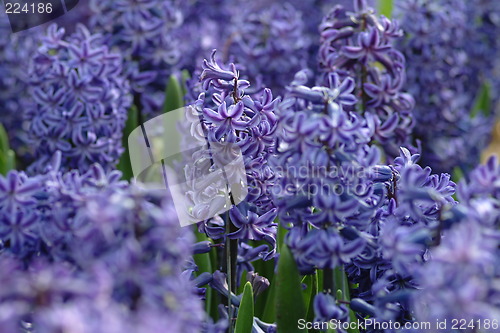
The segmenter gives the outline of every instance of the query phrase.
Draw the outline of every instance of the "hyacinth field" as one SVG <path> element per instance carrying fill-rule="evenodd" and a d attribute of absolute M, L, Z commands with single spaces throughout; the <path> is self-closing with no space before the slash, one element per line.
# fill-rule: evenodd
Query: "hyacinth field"
<path fill-rule="evenodd" d="M 87 0 L 52 21 L 15 32 L 7 0 L 0 10 L 0 333 L 271 333 L 320 332 L 337 333 L 500 332 L 500 124 L 498 120 L 500 92 L 500 1 L 494 0 Z"/>

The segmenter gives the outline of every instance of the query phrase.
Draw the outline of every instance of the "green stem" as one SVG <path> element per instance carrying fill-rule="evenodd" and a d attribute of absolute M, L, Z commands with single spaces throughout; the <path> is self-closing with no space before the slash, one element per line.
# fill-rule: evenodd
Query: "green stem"
<path fill-rule="evenodd" d="M 335 295 L 336 288 L 336 284 L 334 280 L 334 273 L 333 269 L 329 268 L 325 268 L 323 271 L 323 288 L 324 292 L 329 293 L 327 294 Z"/>
<path fill-rule="evenodd" d="M 342 299 L 336 299 L 340 302 L 346 302 L 346 303 L 350 302 L 350 293 L 348 280 L 343 265 L 335 268 L 334 276 L 335 284 L 338 288 L 336 293 L 338 298 Z M 351 322 L 355 322 L 357 319 L 355 313 L 349 308 L 349 315 Z M 350 333 L 359 333 L 359 329 L 349 328 L 347 331 Z"/>
<path fill-rule="evenodd" d="M 232 304 L 231 302 L 232 292 L 235 287 L 233 284 L 233 273 L 232 266 L 233 268 L 231 250 L 232 252 L 232 244 L 231 240 L 227 236 L 231 231 L 231 227 L 232 223 L 230 223 L 229 212 L 226 212 L 226 236 L 225 245 L 226 265 L 227 281 L 228 289 L 229 293 L 227 301 L 228 307 L 228 312 L 229 316 L 228 317 L 229 323 L 228 328 L 228 332 L 231 333 L 233 332 L 233 318 L 234 316 Z"/>

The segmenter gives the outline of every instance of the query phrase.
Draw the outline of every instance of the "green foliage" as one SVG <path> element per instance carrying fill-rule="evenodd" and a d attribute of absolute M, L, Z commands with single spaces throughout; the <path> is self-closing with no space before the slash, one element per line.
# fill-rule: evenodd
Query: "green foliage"
<path fill-rule="evenodd" d="M 472 118 L 476 117 L 480 112 L 485 116 L 489 116 L 492 110 L 491 95 L 491 86 L 488 82 L 484 82 L 480 88 L 476 96 L 475 102 L 470 114 Z"/>
<path fill-rule="evenodd" d="M 378 0 L 378 5 L 379 13 L 387 17 L 387 18 L 391 18 L 394 5 L 393 0 Z"/>
<path fill-rule="evenodd" d="M 290 251 L 286 245 L 282 244 L 280 251 L 280 257 L 278 263 L 278 271 L 276 277 L 276 316 L 278 333 L 287 333 L 304 332 L 307 330 L 302 330 L 298 328 L 298 320 L 306 318 L 306 309 L 303 296 L 300 277 L 295 261 Z"/>
<path fill-rule="evenodd" d="M 171 75 L 168 84 L 166 88 L 165 96 L 165 100 L 163 109 L 163 113 L 164 113 L 184 107 L 184 93 L 180 83 L 174 75 Z"/>
<path fill-rule="evenodd" d="M 128 138 L 130 134 L 139 124 L 138 119 L 139 115 L 137 107 L 134 104 L 129 110 L 127 119 L 123 133 L 122 140 L 122 144 L 124 148 L 124 152 L 120 158 L 117 169 L 121 171 L 123 175 L 122 178 L 126 180 L 130 180 L 133 176 L 128 146 Z"/>
<path fill-rule="evenodd" d="M 10 149 L 8 136 L 6 131 L 0 123 L 0 174 L 6 175 L 8 171 L 15 168 L 15 155 L 14 151 Z"/>
<path fill-rule="evenodd" d="M 182 79 L 182 91 L 184 97 L 187 93 L 187 82 L 190 78 L 190 74 L 188 70 L 184 69 L 181 73 Z"/>
<path fill-rule="evenodd" d="M 235 333 L 248 333 L 252 331 L 253 322 L 254 314 L 254 309 L 253 292 L 251 283 L 247 282 L 245 285 L 242 298 L 238 312 L 238 316 L 237 316 L 235 328 Z"/>
<path fill-rule="evenodd" d="M 304 291 L 304 295 L 305 295 L 304 299 L 307 312 L 306 318 L 308 322 L 312 322 L 314 319 L 314 313 L 313 302 L 315 297 L 318 292 L 318 274 L 306 275 L 302 281 L 302 283 L 306 283 L 307 287 Z"/>
<path fill-rule="evenodd" d="M 462 170 L 459 166 L 457 166 L 453 169 L 452 174 L 452 180 L 456 183 L 460 181 L 464 176 L 464 174 Z"/>
<path fill-rule="evenodd" d="M 270 297 L 274 297 L 273 290 L 274 290 L 273 281 L 274 272 L 275 264 L 274 260 L 262 261 L 264 260 L 259 260 L 253 263 L 255 270 L 260 275 L 266 277 L 271 283 L 270 287 L 256 297 L 255 306 L 255 316 L 259 318 L 263 318 L 265 308 Z M 276 318 L 273 318 L 267 322 L 274 322 Z"/>
<path fill-rule="evenodd" d="M 276 322 L 276 303 L 277 277 L 274 273 L 274 268 L 271 270 L 269 275 L 266 275 L 270 282 L 270 287 L 267 292 L 267 297 L 264 309 L 263 308 L 262 318 L 260 318 L 266 322 Z M 278 219 L 274 222 L 278 224 L 277 239 L 277 250 L 280 254 L 280 250 L 283 246 L 285 237 L 287 230 L 282 227 Z"/>
<path fill-rule="evenodd" d="M 211 251 L 207 253 L 193 255 L 193 260 L 194 258 L 195 263 L 198 267 L 198 274 L 205 272 L 213 273 L 213 267 L 210 254 Z M 206 311 L 210 316 L 214 312 L 216 312 L 216 303 L 214 308 L 212 303 L 213 299 L 212 295 L 215 294 L 212 288 L 207 288 L 205 298 L 206 296 Z M 194 234 L 195 234 L 197 242 L 208 241 L 212 241 L 204 233 L 198 232 L 195 230 Z M 196 229 L 196 226 L 193 228 Z"/>

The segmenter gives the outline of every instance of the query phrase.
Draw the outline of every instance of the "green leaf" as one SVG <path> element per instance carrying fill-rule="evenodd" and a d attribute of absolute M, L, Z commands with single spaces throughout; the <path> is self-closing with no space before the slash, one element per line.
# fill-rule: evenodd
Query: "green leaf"
<path fill-rule="evenodd" d="M 11 170 L 15 168 L 15 155 L 14 151 L 10 149 L 8 135 L 5 129 L 1 123 L 0 126 L 0 174 L 5 175 Z"/>
<path fill-rule="evenodd" d="M 4 153 L 8 151 L 10 149 L 9 144 L 9 140 L 8 135 L 5 129 L 1 123 L 0 125 L 0 153 Z"/>
<path fill-rule="evenodd" d="M 274 274 L 275 264 L 274 260 L 269 260 L 265 261 L 263 260 L 259 260 L 254 263 L 253 264 L 256 272 L 260 275 L 267 278 L 271 282 L 273 282 L 273 278 Z M 272 296 L 273 284 L 271 283 L 270 287 L 256 297 L 255 306 L 255 317 L 262 318 L 264 314 L 265 308 L 269 298 Z M 264 243 L 260 241 L 255 243 L 256 246 Z M 273 322 L 276 320 L 273 318 L 267 322 Z M 262 320 L 266 321 L 265 319 Z"/>
<path fill-rule="evenodd" d="M 130 180 L 133 176 L 128 146 L 128 138 L 131 132 L 139 126 L 138 119 L 138 108 L 133 104 L 128 113 L 127 119 L 122 136 L 122 144 L 124 148 L 124 151 L 120 158 L 117 168 L 123 173 L 122 178 L 126 180 Z"/>
<path fill-rule="evenodd" d="M 13 150 L 9 149 L 6 153 L 2 152 L 0 152 L 0 174 L 5 175 L 11 170 L 15 169 L 15 154 Z"/>
<path fill-rule="evenodd" d="M 15 162 L 16 158 L 15 157 L 15 153 L 13 150 L 9 149 L 6 154 L 6 161 L 5 174 L 9 171 L 15 169 Z"/>
<path fill-rule="evenodd" d="M 184 94 L 181 86 L 179 82 L 175 76 L 171 75 L 166 89 L 165 96 L 165 100 L 163 110 L 164 113 L 177 109 L 184 107 Z"/>
<path fill-rule="evenodd" d="M 213 273 L 213 267 L 211 257 L 211 253 L 216 251 L 211 251 L 207 253 L 197 254 L 193 256 L 195 263 L 198 267 L 198 275 L 205 272 Z M 215 315 L 217 305 L 214 306 L 214 298 L 216 298 L 216 294 L 212 288 L 207 288 L 205 298 L 206 311 L 210 316 Z M 198 232 L 196 224 L 193 226 L 194 232 L 197 242 L 207 241 L 214 242 L 209 238 L 204 233 Z M 212 318 L 215 320 L 217 318 Z"/>
<path fill-rule="evenodd" d="M 306 289 L 302 290 L 304 299 L 304 305 L 306 309 L 309 309 L 310 305 L 311 302 L 314 297 L 313 282 L 314 275 L 308 275 L 304 276 L 301 282 L 301 283 L 306 285 Z"/>
<path fill-rule="evenodd" d="M 335 284 L 337 289 L 337 300 L 350 301 L 350 295 L 349 284 L 346 273 L 342 267 L 336 267 L 334 271 Z M 349 308 L 349 314 L 350 320 L 354 322 L 357 320 L 354 312 Z M 349 327 L 346 332 L 353 333 L 359 333 L 359 328 L 353 328 Z"/>
<path fill-rule="evenodd" d="M 478 92 L 475 100 L 473 108 L 470 115 L 472 119 L 477 116 L 481 112 L 485 116 L 489 116 L 492 110 L 491 99 L 491 86 L 488 82 L 484 82 Z"/>
<path fill-rule="evenodd" d="M 278 277 L 274 274 L 274 270 L 273 268 L 272 273 L 268 278 L 271 283 L 268 293 L 267 298 L 262 316 L 258 318 L 260 318 L 266 322 L 276 322 L 276 303 L 277 287 L 277 283 Z M 285 236 L 287 232 L 287 229 L 283 228 L 278 219 L 275 219 L 275 223 L 279 224 L 278 225 L 277 238 L 277 250 L 279 254 L 280 250 L 283 246 Z"/>
<path fill-rule="evenodd" d="M 264 321 L 267 322 L 275 322 L 276 320 L 276 293 L 277 287 L 276 289 L 277 276 L 275 275 L 270 282 L 270 286 L 268 290 L 268 294 L 266 302 L 264 308 L 264 310 L 260 318 Z"/>
<path fill-rule="evenodd" d="M 307 322 L 312 322 L 314 319 L 314 302 L 313 302 L 315 297 L 318 292 L 318 274 L 313 274 L 305 277 L 302 282 L 307 284 L 307 286 L 308 286 L 306 290 L 307 294 L 305 301 L 306 301 L 307 314 L 306 316 Z"/>
<path fill-rule="evenodd" d="M 464 176 L 464 174 L 462 170 L 459 166 L 457 166 L 453 168 L 452 173 L 452 180 L 456 183 L 460 181 Z"/>
<path fill-rule="evenodd" d="M 252 331 L 253 322 L 254 314 L 254 309 L 253 292 L 251 283 L 247 282 L 245 285 L 236 321 L 235 329 L 235 333 L 248 333 Z"/>
<path fill-rule="evenodd" d="M 182 79 L 182 89 L 183 95 L 184 97 L 187 93 L 187 82 L 190 78 L 190 74 L 188 70 L 184 69 L 181 73 Z"/>
<path fill-rule="evenodd" d="M 285 237 L 288 230 L 282 226 L 278 219 L 277 218 L 274 222 L 278 224 L 277 239 L 277 249 L 278 253 L 280 252 L 282 245 L 283 247 Z"/>
<path fill-rule="evenodd" d="M 276 299 L 276 316 L 278 333 L 287 333 L 304 332 L 308 331 L 299 329 L 298 325 L 299 319 L 305 319 L 306 313 L 306 309 L 304 305 L 300 276 L 294 259 L 290 251 L 285 244 L 282 245 L 278 263 Z"/>
<path fill-rule="evenodd" d="M 321 270 L 317 270 L 318 280 L 318 289 L 320 292 L 323 285 L 324 287 L 324 273 L 322 269 Z"/>
<path fill-rule="evenodd" d="M 387 18 L 391 18 L 394 5 L 393 2 L 393 0 L 378 0 L 378 3 L 379 13 L 387 17 Z"/>
<path fill-rule="evenodd" d="M 340 291 L 340 296 L 344 297 L 344 296 L 349 294 L 349 292 L 347 282 L 345 279 L 345 275 L 344 271 L 341 267 L 337 266 L 334 270 L 334 285 L 337 290 L 336 292 L 338 296 Z M 347 300 L 343 298 L 341 299 L 338 300 Z"/>

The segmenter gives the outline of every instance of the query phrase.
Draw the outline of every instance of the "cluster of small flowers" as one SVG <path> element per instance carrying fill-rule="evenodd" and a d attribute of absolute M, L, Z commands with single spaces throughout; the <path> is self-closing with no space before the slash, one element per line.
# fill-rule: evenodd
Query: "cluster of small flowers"
<path fill-rule="evenodd" d="M 500 2 L 492 0 L 474 0 L 466 2 L 466 7 L 468 19 L 467 25 L 466 38 L 470 43 L 466 44 L 466 50 L 471 60 L 470 65 L 473 69 L 473 73 L 481 79 L 489 81 L 494 91 L 498 91 L 500 84 L 499 76 L 500 64 L 498 57 L 500 50 L 500 41 L 496 38 L 500 30 Z M 492 94 L 493 101 L 498 102 L 497 94 Z"/>
<path fill-rule="evenodd" d="M 26 146 L 26 133 L 23 129 L 23 115 L 28 97 L 27 90 L 27 80 L 26 65 L 37 48 L 37 39 L 40 34 L 35 31 L 13 34 L 10 31 L 9 21 L 6 16 L 0 16 L 0 95 L 1 115 L 0 122 L 5 128 L 9 129 L 8 133 L 10 137 L 10 144 L 15 149 L 18 156 L 25 157 L 29 152 Z"/>
<path fill-rule="evenodd" d="M 382 182 L 391 172 L 384 174 L 385 169 L 377 169 L 376 165 L 380 159 L 380 153 L 377 147 L 368 145 L 371 139 L 370 130 L 365 119 L 357 114 L 346 110 L 357 102 L 353 94 L 355 84 L 353 79 L 348 77 L 341 81 L 336 73 L 329 73 L 327 85 L 310 88 L 303 85 L 307 77 L 304 72 L 299 72 L 289 89 L 289 93 L 279 107 L 279 130 L 276 135 L 276 155 L 272 162 L 277 178 L 272 191 L 274 201 L 277 206 L 281 223 L 291 228 L 287 235 L 286 241 L 295 257 L 301 272 L 306 273 L 316 269 L 330 269 L 348 262 L 362 251 L 365 244 L 364 239 L 360 237 L 351 238 L 342 232 L 343 228 L 361 226 L 369 222 L 377 206 L 382 200 L 383 188 L 376 186 L 376 182 Z"/>
<path fill-rule="evenodd" d="M 274 99 L 271 90 L 267 88 L 260 92 L 252 95 L 245 94 L 245 90 L 251 84 L 246 80 L 242 80 L 235 64 L 231 63 L 227 66 L 222 65 L 217 62 L 214 51 L 210 60 L 205 60 L 200 78 L 203 91 L 194 104 L 192 111 L 196 113 L 196 119 L 202 119 L 202 132 L 209 142 L 231 144 L 237 145 L 242 152 L 248 186 L 248 196 L 244 202 L 231 208 L 230 215 L 234 230 L 226 236 L 232 239 L 249 240 L 264 240 L 271 245 L 271 249 L 260 253 L 262 257 L 269 259 L 274 255 L 276 242 L 276 227 L 273 222 L 276 214 L 270 195 L 270 190 L 274 182 L 274 175 L 267 161 L 274 151 L 274 136 L 277 126 L 277 118 L 275 114 L 275 109 L 279 99 Z M 203 228 L 211 238 L 220 238 L 225 230 L 223 226 L 213 229 L 213 220 Z"/>
<path fill-rule="evenodd" d="M 391 180 L 386 182 L 387 193 L 383 203 L 373 217 L 369 226 L 364 231 L 369 240 L 363 252 L 350 263 L 346 267 L 350 280 L 358 284 L 358 288 L 353 290 L 353 294 L 374 306 L 372 316 L 381 321 L 405 321 L 411 311 L 408 302 L 408 295 L 416 289 L 415 273 L 422 264 L 427 261 L 426 250 L 438 240 L 444 224 L 451 223 L 449 215 L 456 208 L 456 203 L 452 196 L 455 192 L 455 184 L 450 180 L 450 174 L 433 174 L 429 167 L 423 168 L 417 164 L 420 155 L 413 155 L 406 149 L 402 147 L 400 156 L 396 158 L 391 169 L 393 174 Z"/>
<path fill-rule="evenodd" d="M 5 177 L 0 176 L 0 261 L 3 268 L 0 277 L 4 287 L 0 293 L 0 331 L 8 333 L 25 331 L 50 332 L 68 331 L 89 332 L 159 332 L 168 327 L 174 332 L 189 332 L 200 330 L 204 316 L 200 300 L 189 277 L 182 273 L 193 247 L 191 231 L 180 227 L 168 197 L 157 197 L 119 180 L 121 175 L 117 170 L 107 174 L 100 165 L 93 165 L 88 172 L 82 174 L 74 170 L 66 173 L 58 171 L 61 154 L 56 154 L 48 173 L 29 177 L 22 172 L 12 171 Z"/>
<path fill-rule="evenodd" d="M 239 1 L 219 1 L 208 6 L 204 1 L 198 1 L 194 6 L 189 6 L 187 11 L 186 24 L 178 31 L 192 40 L 188 50 L 184 50 L 195 59 L 204 59 L 212 49 L 217 48 L 223 61 L 237 62 L 254 85 L 254 90 L 261 86 L 271 88 L 275 94 L 281 94 L 284 88 L 290 81 L 295 73 L 308 65 L 310 37 L 305 33 L 301 12 L 288 3 L 274 2 L 270 5 L 257 2 L 248 3 Z M 204 31 L 204 38 L 200 38 L 200 30 Z M 217 40 L 212 36 L 218 36 Z M 225 24 L 221 25 L 222 20 Z"/>
<path fill-rule="evenodd" d="M 397 4 L 408 36 L 400 43 L 405 55 L 393 47 L 403 35 L 397 23 L 377 14 L 362 0 L 335 7 L 320 23 L 320 38 L 315 38 L 325 0 L 314 1 L 315 9 L 298 1 L 268 6 L 266 1 L 257 1 L 244 10 L 237 10 L 243 2 L 195 0 L 188 4 L 175 0 L 92 0 L 91 32 L 79 24 L 74 34 L 65 38 L 64 30 L 52 25 L 31 58 L 27 107 L 17 96 L 24 79 L 17 62 L 33 45 L 33 40 L 17 40 L 24 51 L 9 43 L 2 54 L 13 67 L 0 67 L 0 87 L 9 87 L 0 96 L 12 116 L 22 108 L 36 159 L 28 175 L 17 170 L 0 177 L 0 332 L 163 332 L 227 332 L 243 299 L 236 294 L 245 270 L 255 298 L 271 285 L 268 279 L 254 272 L 271 273 L 277 260 L 277 219 L 285 229 L 284 243 L 291 251 L 301 274 L 308 275 L 323 269 L 324 292 L 316 294 L 311 303 L 315 322 L 344 321 L 367 318 L 400 323 L 449 319 L 482 320 L 499 318 L 500 166 L 495 158 L 471 172 L 457 187 L 443 171 L 474 164 L 489 128 L 490 117 L 468 117 L 475 95 L 464 84 L 480 85 L 488 59 L 496 51 L 497 41 L 483 42 L 498 25 L 493 1 L 407 0 Z M 197 229 L 209 239 L 194 244 L 190 228 L 180 228 L 171 194 L 150 192 L 120 180 L 121 174 L 113 170 L 120 155 L 123 128 L 132 98 L 147 119 L 161 111 L 167 78 L 181 68 L 195 69 L 194 60 L 216 45 L 230 64 L 216 60 L 215 52 L 203 63 L 198 83 L 190 82 L 185 122 L 179 126 L 195 141 L 185 143 L 187 162 L 180 171 L 191 188 L 184 194 L 191 200 L 190 215 L 200 222 Z M 419 96 L 416 135 L 424 144 L 423 163 L 411 143 L 414 100 L 404 90 L 407 57 L 414 67 L 409 71 L 411 92 Z M 227 204 L 228 180 L 246 178 L 248 194 L 244 202 Z M 216 292 L 222 296 L 206 300 L 210 308 L 222 299 L 235 307 L 219 305 L 219 316 L 206 320 L 200 299 Z M 224 178 L 204 176 L 239 155 L 246 171 L 224 168 Z M 192 254 L 205 254 L 229 246 L 209 259 L 211 270 L 206 272 Z M 337 269 L 350 296 L 334 291 L 332 272 Z M 253 331 L 273 333 L 278 328 L 253 317 Z M 319 71 L 306 69 L 319 51 Z M 229 207 L 228 214 L 217 215 L 215 201 Z M 11 130 L 20 120 L 14 117 L 4 120 Z M 245 69 L 254 86 L 239 74 Z M 469 156 L 457 155 L 459 144 Z M 464 47 L 464 39 L 470 39 L 473 47 Z"/>
<path fill-rule="evenodd" d="M 492 43 L 486 39 L 495 37 L 500 28 L 487 17 L 494 16 L 499 10 L 487 10 L 488 14 L 472 13 L 470 7 L 480 11 L 486 9 L 480 6 L 491 2 L 448 0 L 431 1 L 425 0 L 407 0 L 399 2 L 394 15 L 399 18 L 406 35 L 400 41 L 399 45 L 408 62 L 407 71 L 408 90 L 415 96 L 420 96 L 414 113 L 415 125 L 414 136 L 422 141 L 422 161 L 438 172 L 451 172 L 456 166 L 466 171 L 478 163 L 481 151 L 487 145 L 492 124 L 491 117 L 484 117 L 483 112 L 493 114 L 492 110 L 484 110 L 473 118 L 471 114 L 475 99 L 481 88 L 481 79 L 492 73 L 491 59 L 497 57 L 496 42 Z M 481 31 L 477 26 L 479 20 L 487 31 Z M 497 33 L 490 31 L 492 27 L 496 28 Z M 483 62 L 485 56 L 488 60 Z"/>
<path fill-rule="evenodd" d="M 182 7 L 184 15 L 184 22 L 177 32 L 187 42 L 180 45 L 183 54 L 187 61 L 183 64 L 183 68 L 188 69 L 191 73 L 198 70 L 204 59 L 208 57 L 214 48 L 218 48 L 224 59 L 230 56 L 224 52 L 228 46 L 227 41 L 230 35 L 232 21 L 232 17 L 244 8 L 253 5 L 247 1 L 243 5 L 241 0 L 195 0 Z M 198 74 L 192 76 L 197 78 Z"/>
<path fill-rule="evenodd" d="M 274 152 L 274 135 L 277 128 L 277 117 L 274 112 L 280 99 L 274 99 L 270 89 L 265 88 L 256 93 L 248 93 L 250 82 L 241 78 L 237 66 L 233 63 L 226 65 L 216 60 L 214 49 L 210 59 L 204 62 L 198 84 L 192 84 L 190 94 L 200 93 L 197 99 L 190 105 L 185 108 L 187 121 L 182 129 L 191 135 L 182 143 L 188 163 L 182 165 L 189 187 L 186 194 L 192 206 L 188 213 L 200 222 L 198 229 L 215 242 L 224 241 L 226 246 L 231 246 L 234 268 L 231 280 L 233 284 L 230 290 L 226 282 L 229 276 L 218 269 L 205 274 L 210 287 L 226 298 L 233 294 L 231 301 L 234 306 L 239 307 L 241 296 L 233 295 L 235 288 L 240 285 L 243 272 L 248 272 L 247 280 L 252 283 L 255 296 L 264 291 L 270 284 L 266 278 L 255 273 L 253 262 L 261 259 L 266 261 L 274 258 L 276 251 L 276 211 L 270 195 L 270 189 L 274 184 L 274 175 L 267 161 Z M 224 192 L 224 181 L 228 184 L 239 183 L 242 177 L 246 178 L 248 193 L 243 202 L 235 203 L 234 193 Z M 226 332 L 230 309 L 220 303 L 219 310 L 225 319 L 207 327 L 217 332 Z M 204 218 L 205 214 L 211 217 L 226 200 L 227 195 L 232 196 L 228 214 L 218 215 L 212 218 Z M 265 323 L 256 318 L 253 327 L 259 331 L 274 332 L 277 326 Z M 245 170 L 228 167 L 228 162 L 239 159 Z M 213 176 L 209 170 L 220 167 L 225 170 L 224 175 Z M 208 144 L 207 150 L 191 149 Z M 211 251 L 210 246 L 199 250 L 205 252 Z M 260 240 L 268 244 L 258 244 Z M 208 176 L 200 177 L 200 173 Z"/>
<path fill-rule="evenodd" d="M 367 120 L 355 112 L 345 110 L 356 104 L 353 79 L 348 77 L 342 82 L 336 73 L 329 73 L 329 85 L 310 88 L 303 85 L 308 78 L 302 71 L 289 88 L 289 93 L 279 107 L 279 129 L 277 133 L 276 156 L 272 162 L 277 179 L 272 192 L 281 223 L 290 229 L 285 240 L 294 255 L 300 271 L 304 274 L 314 273 L 315 269 L 331 269 L 344 266 L 351 282 L 359 286 L 351 291 L 356 300 L 351 309 L 358 304 L 360 316 L 370 315 L 380 320 L 404 320 L 411 312 L 408 302 L 408 294 L 415 289 L 414 274 L 417 268 L 424 263 L 426 250 L 438 236 L 448 213 L 456 204 L 453 198 L 455 187 L 448 174 L 432 174 L 430 167 L 423 168 L 416 163 L 420 157 L 403 148 L 391 167 L 380 165 L 380 153 L 377 147 L 369 144 L 372 137 Z M 316 321 L 345 320 L 348 313 L 345 306 L 337 303 L 332 295 L 318 294 L 314 302 Z"/>
<path fill-rule="evenodd" d="M 129 93 L 129 86 L 122 73 L 122 60 L 119 55 L 108 50 L 99 34 L 92 34 L 82 25 L 78 25 L 76 32 L 69 36 L 65 36 L 65 31 L 54 24 L 47 29 L 47 34 L 40 38 L 41 44 L 32 56 L 29 68 L 29 91 L 30 99 L 23 115 L 28 124 L 29 141 L 35 154 L 35 161 L 30 167 L 32 172 L 42 171 L 54 153 L 58 150 L 62 152 L 62 167 L 66 170 L 70 169 L 87 170 L 92 163 L 100 163 L 107 170 L 114 167 L 123 150 L 121 142 L 122 134 L 131 100 Z"/>
<path fill-rule="evenodd" d="M 220 50 L 223 60 L 230 60 L 238 63 L 256 86 L 262 85 L 271 89 L 276 94 L 283 95 L 284 87 L 288 85 L 297 71 L 308 67 L 313 70 L 317 68 L 316 60 L 319 43 L 317 35 L 318 26 L 323 16 L 332 5 L 327 1 L 317 0 L 307 4 L 299 1 L 289 1 L 285 3 L 277 1 L 256 1 L 244 4 L 240 1 L 227 1 L 221 0 L 207 5 L 206 1 L 200 0 L 187 7 L 186 14 L 186 21 L 178 32 L 187 37 L 191 45 L 182 52 L 190 54 L 189 59 L 205 58 L 208 52 L 215 47 Z M 352 0 L 337 1 L 348 8 L 352 8 Z M 199 38 L 200 30 L 205 31 L 203 38 Z M 221 21 L 225 22 L 224 26 L 219 25 Z M 215 39 L 209 35 L 220 37 Z"/>
<path fill-rule="evenodd" d="M 493 320 L 500 318 L 498 295 L 500 290 L 497 282 L 500 276 L 499 265 L 499 256 L 500 234 L 498 230 L 500 223 L 500 167 L 496 158 L 492 156 L 487 163 L 476 168 L 469 175 L 469 181 L 459 182 L 457 192 L 461 210 L 459 221 L 443 233 L 441 243 L 430 251 L 430 259 L 416 274 L 420 290 L 413 296 L 413 306 L 418 320 L 446 320 L 458 319 L 467 323 L 465 332 L 486 331 L 494 331 Z M 437 332 L 445 331 L 436 329 Z"/>
<path fill-rule="evenodd" d="M 125 61 L 124 72 L 131 85 L 134 95 L 134 102 L 145 118 L 150 118 L 161 113 L 164 101 L 165 89 L 169 77 L 178 66 L 181 59 L 180 45 L 181 41 L 176 34 L 176 29 L 184 22 L 179 0 L 171 0 L 166 1 L 158 0 L 135 1 L 129 0 L 114 0 L 108 1 L 94 0 L 89 3 L 92 14 L 89 24 L 90 30 L 102 34 L 111 50 L 115 50 L 122 54 Z"/>
<path fill-rule="evenodd" d="M 321 42 L 319 52 L 319 66 L 324 78 L 328 80 L 328 73 L 336 73 L 343 79 L 349 76 L 355 78 L 356 85 L 354 93 L 358 99 L 359 107 L 352 106 L 349 110 L 356 110 L 364 114 L 373 130 L 373 140 L 381 144 L 389 160 L 399 155 L 399 146 L 410 146 L 410 137 L 413 126 L 412 113 L 414 101 L 411 95 L 403 92 L 403 86 L 405 82 L 405 57 L 393 46 L 398 38 L 402 36 L 402 32 L 399 28 L 397 21 L 391 21 L 386 17 L 376 15 L 373 9 L 367 6 L 366 1 L 354 1 L 354 12 L 350 12 L 341 6 L 336 6 L 323 20 L 320 26 Z"/>
<path fill-rule="evenodd" d="M 309 70 L 317 70 L 317 58 L 320 41 L 318 37 L 318 28 L 323 17 L 328 14 L 334 5 L 340 5 L 349 10 L 353 10 L 353 0 L 338 0 L 334 2 L 327 0 L 311 0 L 306 2 L 299 0 L 290 0 L 286 2 L 300 14 L 303 28 L 301 39 L 309 44 L 308 51 L 309 54 L 307 58 Z M 252 3 L 254 7 L 261 10 L 268 7 L 270 2 L 263 0 L 257 0 Z M 366 2 L 370 5 L 374 5 L 376 0 L 367 0 Z M 280 89 L 289 84 L 290 80 L 282 85 Z M 278 1 L 274 1 L 273 4 L 280 2 Z M 304 62 L 306 59 L 302 59 Z"/>
<path fill-rule="evenodd" d="M 288 3 L 275 3 L 269 7 L 254 11 L 251 5 L 245 10 L 233 16 L 232 30 L 228 42 L 228 53 L 233 57 L 235 61 L 245 66 L 245 72 L 254 83 L 259 78 L 263 81 L 263 85 L 270 88 L 276 93 L 281 93 L 283 89 L 293 78 L 294 73 L 307 66 L 308 58 L 308 49 L 310 42 L 304 32 L 304 24 L 300 12 Z"/>

